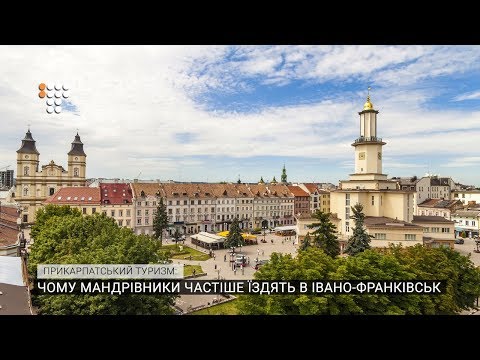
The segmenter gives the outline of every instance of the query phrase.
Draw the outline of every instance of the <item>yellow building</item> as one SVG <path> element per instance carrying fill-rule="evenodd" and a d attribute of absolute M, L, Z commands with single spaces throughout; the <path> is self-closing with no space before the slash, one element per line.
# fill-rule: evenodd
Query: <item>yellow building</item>
<path fill-rule="evenodd" d="M 423 227 L 423 240 L 424 244 L 428 247 L 436 247 L 445 246 L 454 249 L 455 243 L 455 222 L 451 220 L 446 219 L 441 216 L 414 216 L 412 223 Z"/>
<path fill-rule="evenodd" d="M 35 212 L 48 197 L 52 195 L 61 188 L 68 186 L 72 187 L 85 185 L 86 167 L 86 157 L 80 137 L 77 132 L 68 155 L 68 167 L 66 171 L 62 166 L 58 165 L 52 160 L 48 165 L 43 165 L 39 170 L 39 160 L 40 154 L 36 147 L 35 142 L 29 128 L 20 148 L 17 152 L 16 200 L 22 210 L 21 214 L 23 223 L 28 224 L 32 224 L 35 220 Z"/>
<path fill-rule="evenodd" d="M 349 175 L 349 180 L 341 180 L 338 189 L 330 192 L 330 211 L 339 218 L 339 232 L 345 239 L 352 235 L 353 220 L 349 219 L 351 215 L 351 207 L 358 203 L 363 204 L 365 216 L 388 218 L 409 223 L 412 221 L 414 213 L 414 191 L 400 190 L 396 181 L 388 180 L 387 175 L 382 173 L 382 149 L 386 143 L 377 136 L 377 110 L 375 110 L 368 95 L 363 111 L 359 112 L 360 118 L 360 135 L 352 145 L 355 149 L 355 173 Z M 400 234 L 397 241 L 402 241 Z"/>

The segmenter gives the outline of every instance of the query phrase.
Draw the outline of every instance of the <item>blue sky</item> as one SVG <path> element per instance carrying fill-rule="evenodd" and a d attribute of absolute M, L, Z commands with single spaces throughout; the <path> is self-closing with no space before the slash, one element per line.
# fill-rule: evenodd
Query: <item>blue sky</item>
<path fill-rule="evenodd" d="M 378 111 L 378 134 L 388 143 L 384 148 L 384 172 L 392 176 L 421 176 L 428 172 L 452 177 L 457 181 L 480 186 L 480 46 L 206 46 L 1 46 L 0 52 L 0 115 L 2 122 L 0 149 L 0 166 L 15 165 L 16 153 L 29 123 L 44 165 L 52 159 L 66 167 L 66 154 L 78 128 L 87 153 L 87 177 L 135 178 L 140 172 L 143 179 L 195 181 L 237 181 L 239 174 L 242 181 L 279 178 L 284 162 L 290 181 L 338 182 L 353 171 L 354 149 L 349 145 L 358 135 L 358 113 L 362 109 L 370 85 L 373 105 Z M 70 101 L 61 114 L 47 114 L 37 91 L 39 82 L 68 83 L 71 89 Z"/>

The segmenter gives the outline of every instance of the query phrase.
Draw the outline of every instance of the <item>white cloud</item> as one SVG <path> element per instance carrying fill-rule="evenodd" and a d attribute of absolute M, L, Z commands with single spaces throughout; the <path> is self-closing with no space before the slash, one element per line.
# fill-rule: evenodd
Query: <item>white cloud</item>
<path fill-rule="evenodd" d="M 466 93 L 459 95 L 453 99 L 455 100 L 453 101 L 458 101 L 471 100 L 480 99 L 480 91 L 476 91 L 474 92 Z"/>
<path fill-rule="evenodd" d="M 133 178 L 141 171 L 143 177 L 167 179 L 172 178 L 218 180 L 226 175 L 216 165 L 222 162 L 197 157 L 201 156 L 232 157 L 232 170 L 240 159 L 265 156 L 302 157 L 340 163 L 344 166 L 353 168 L 353 148 L 349 145 L 358 135 L 358 113 L 365 100 L 364 93 L 328 94 L 329 99 L 313 103 L 264 108 L 249 114 L 223 111 L 207 111 L 205 105 L 191 99 L 209 90 L 229 92 L 249 88 L 248 76 L 257 76 L 265 83 L 281 85 L 295 79 L 322 81 L 326 79 L 376 79 L 383 83 L 402 83 L 402 77 L 430 76 L 469 69 L 477 57 L 478 48 L 438 48 L 418 46 L 392 47 L 270 46 L 266 47 L 136 46 L 2 46 L 0 50 L 0 112 L 2 139 L 0 146 L 0 166 L 15 164 L 16 153 L 29 123 L 44 164 L 52 159 L 66 166 L 66 155 L 78 127 L 87 152 L 88 176 L 112 176 Z M 478 153 L 476 140 L 480 135 L 480 113 L 455 110 L 425 110 L 424 103 L 436 94 L 433 90 L 391 86 L 375 89 L 372 97 L 375 107 L 379 109 L 379 133 L 387 142 L 384 153 L 396 159 L 385 168 L 417 167 L 397 157 L 406 155 L 427 156 L 473 156 Z M 41 100 L 37 96 L 37 86 L 41 81 L 68 82 L 72 88 L 72 102 L 79 108 L 80 117 L 67 113 L 47 115 Z M 175 133 L 195 133 L 194 141 L 177 144 Z M 399 64 L 405 64 L 400 69 L 392 68 Z M 430 69 L 425 66 L 429 61 L 433 62 Z M 319 165 L 317 172 L 327 171 Z M 469 59 L 460 59 L 466 55 L 472 55 Z"/>

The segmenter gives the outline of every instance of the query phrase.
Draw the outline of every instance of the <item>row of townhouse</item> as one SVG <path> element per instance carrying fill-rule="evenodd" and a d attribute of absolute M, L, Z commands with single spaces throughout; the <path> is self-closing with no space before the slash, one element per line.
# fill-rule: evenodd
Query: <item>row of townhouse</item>
<path fill-rule="evenodd" d="M 221 184 L 159 183 L 155 184 L 139 182 L 135 182 L 131 184 L 134 196 L 135 212 L 135 233 L 140 234 L 150 234 L 154 231 L 152 224 L 159 198 L 162 197 L 167 209 L 167 214 L 170 225 L 170 235 L 176 226 L 182 233 L 189 234 L 205 231 L 211 232 L 228 230 L 233 219 L 237 218 L 242 229 L 261 227 L 265 219 L 270 227 L 293 224 L 294 220 L 294 196 L 289 191 L 286 185 L 280 184 L 271 185 L 259 184 Z"/>
<path fill-rule="evenodd" d="M 242 229 L 293 225 L 295 221 L 294 215 L 311 213 L 318 209 L 329 213 L 329 191 L 319 188 L 314 184 L 301 184 L 290 186 L 283 184 L 268 184 L 176 183 L 142 182 L 135 181 L 131 183 L 99 183 L 92 187 L 66 187 L 60 189 L 46 200 L 45 204 L 67 205 L 78 208 L 85 215 L 101 212 L 114 219 L 119 225 L 131 228 L 138 234 L 152 234 L 154 217 L 161 197 L 166 206 L 169 225 L 168 233 L 171 234 L 177 226 L 182 233 L 190 234 L 202 231 L 214 232 L 228 230 L 233 219 L 237 218 Z"/>

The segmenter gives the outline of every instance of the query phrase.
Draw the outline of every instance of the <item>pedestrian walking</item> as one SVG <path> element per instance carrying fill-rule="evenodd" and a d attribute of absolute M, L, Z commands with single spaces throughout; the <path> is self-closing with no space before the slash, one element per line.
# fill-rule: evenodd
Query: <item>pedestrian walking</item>
<path fill-rule="evenodd" d="M 243 265 L 241 269 L 242 271 L 242 275 L 244 275 L 244 269 Z"/>
<path fill-rule="evenodd" d="M 236 270 L 237 270 L 235 266 L 234 271 L 234 275 L 236 275 Z"/>
<path fill-rule="evenodd" d="M 262 256 L 264 256 L 264 250 L 262 250 Z"/>
<path fill-rule="evenodd" d="M 227 257 L 225 253 L 224 258 L 224 262 L 226 262 L 226 257 Z"/>
<path fill-rule="evenodd" d="M 196 274 L 196 269 L 193 269 L 192 273 L 193 275 L 194 278 Z"/>
<path fill-rule="evenodd" d="M 215 264 L 214 267 L 215 270 L 217 270 L 217 264 Z"/>

